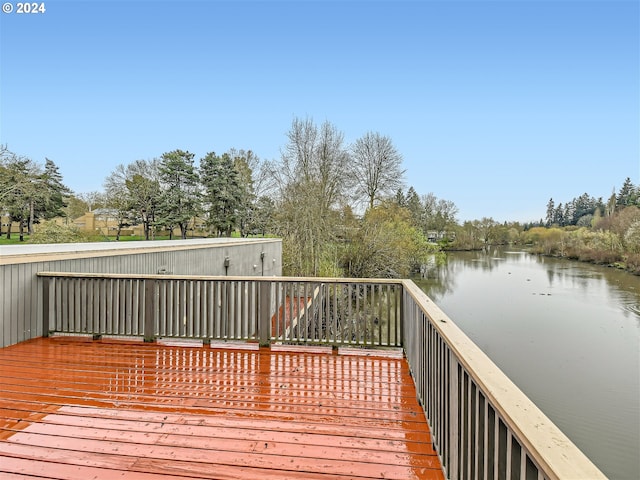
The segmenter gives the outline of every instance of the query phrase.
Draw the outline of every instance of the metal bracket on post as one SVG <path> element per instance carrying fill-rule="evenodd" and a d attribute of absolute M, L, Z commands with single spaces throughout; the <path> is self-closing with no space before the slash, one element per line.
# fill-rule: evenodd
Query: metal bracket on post
<path fill-rule="evenodd" d="M 260 346 L 269 346 L 271 334 L 271 282 L 265 281 L 259 283 L 259 303 L 258 334 L 258 338 Z"/>

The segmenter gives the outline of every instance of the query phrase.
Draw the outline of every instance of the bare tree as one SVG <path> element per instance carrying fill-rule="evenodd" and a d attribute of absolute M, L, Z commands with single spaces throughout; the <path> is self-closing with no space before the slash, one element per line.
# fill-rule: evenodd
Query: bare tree
<path fill-rule="evenodd" d="M 423 207 L 422 218 L 422 227 L 424 232 L 435 231 L 438 236 L 446 235 L 448 229 L 452 230 L 457 223 L 456 217 L 458 213 L 458 209 L 454 202 L 448 200 L 438 199 L 433 193 L 429 193 L 421 197 Z"/>
<path fill-rule="evenodd" d="M 94 191 L 79 193 L 75 196 L 86 204 L 87 208 L 90 213 L 98 206 L 105 205 L 107 196 L 104 192 Z"/>
<path fill-rule="evenodd" d="M 344 145 L 343 134 L 327 121 L 319 129 L 311 119 L 301 119 L 295 118 L 287 135 L 288 142 L 282 153 L 281 162 L 269 162 L 268 167 L 272 177 L 276 203 L 276 229 L 283 238 L 286 246 L 285 267 L 289 267 L 289 273 L 303 275 L 316 275 L 320 273 L 323 256 L 327 247 L 336 234 L 340 208 L 345 202 L 352 177 L 348 152 Z"/>
<path fill-rule="evenodd" d="M 115 169 L 105 180 L 104 184 L 106 195 L 105 205 L 114 211 L 118 221 L 117 239 L 119 239 L 121 229 L 128 224 L 141 222 L 144 228 L 145 239 L 149 239 L 151 235 L 160 193 L 158 166 L 158 161 L 154 159 L 149 161 L 143 160 L 137 160 L 127 165 L 120 164 Z"/>
<path fill-rule="evenodd" d="M 373 208 L 376 202 L 382 200 L 384 196 L 392 195 L 403 186 L 403 177 L 405 172 L 402 168 L 402 156 L 393 145 L 391 139 L 376 132 L 368 132 L 354 143 L 351 150 L 356 186 L 355 191 L 357 198 L 361 201 L 366 199 L 369 208 Z"/>

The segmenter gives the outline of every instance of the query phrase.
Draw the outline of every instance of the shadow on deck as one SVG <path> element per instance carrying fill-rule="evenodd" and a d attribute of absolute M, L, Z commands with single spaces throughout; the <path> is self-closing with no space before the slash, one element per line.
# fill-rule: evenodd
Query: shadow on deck
<path fill-rule="evenodd" d="M 0 477 L 4 479 L 209 479 L 294 479 L 382 478 L 389 479 L 443 479 L 442 469 L 432 445 L 429 431 L 406 360 L 402 357 L 312 353 L 308 350 L 283 351 L 275 349 L 235 350 L 140 343 L 82 341 L 68 337 L 37 339 L 0 349 Z"/>

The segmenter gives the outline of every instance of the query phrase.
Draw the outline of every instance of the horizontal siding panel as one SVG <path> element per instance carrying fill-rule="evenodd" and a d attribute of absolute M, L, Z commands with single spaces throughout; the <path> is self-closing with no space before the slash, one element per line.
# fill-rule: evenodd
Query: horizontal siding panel
<path fill-rule="evenodd" d="M 248 241 L 243 244 L 243 239 L 234 239 L 231 244 L 215 243 L 205 248 L 194 248 L 177 244 L 172 250 L 147 252 L 143 250 L 125 254 L 116 251 L 88 256 L 85 252 L 83 258 L 67 258 L 57 261 L 54 255 L 43 256 L 43 261 L 33 261 L 25 255 L 23 263 L 15 255 L 0 255 L 1 302 L 0 311 L 0 348 L 43 335 L 43 320 L 41 282 L 35 275 L 42 271 L 100 273 L 155 274 L 160 271 L 183 275 L 225 275 L 224 258 L 230 257 L 229 275 L 264 276 L 281 276 L 281 241 L 277 239 L 260 241 Z M 261 252 L 266 252 L 262 260 Z"/>

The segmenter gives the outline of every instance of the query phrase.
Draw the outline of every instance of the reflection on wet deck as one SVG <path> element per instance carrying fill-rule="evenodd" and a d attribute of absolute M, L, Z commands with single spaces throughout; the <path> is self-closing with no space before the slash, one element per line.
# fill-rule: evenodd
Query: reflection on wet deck
<path fill-rule="evenodd" d="M 221 479 L 350 478 L 443 479 L 441 468 L 434 451 L 423 411 L 417 403 L 415 389 L 406 361 L 402 358 L 277 351 L 265 349 L 251 351 L 135 343 L 81 341 L 65 337 L 33 340 L 0 350 L 0 477 L 10 479 L 46 478 L 55 479 L 179 479 L 192 478 Z"/>

